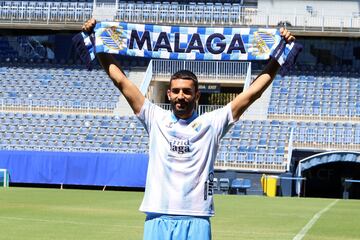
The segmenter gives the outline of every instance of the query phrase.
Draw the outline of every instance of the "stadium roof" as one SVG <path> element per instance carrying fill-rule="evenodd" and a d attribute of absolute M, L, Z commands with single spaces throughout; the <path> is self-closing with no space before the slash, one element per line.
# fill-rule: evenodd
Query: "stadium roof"
<path fill-rule="evenodd" d="M 306 158 L 300 161 L 296 170 L 296 172 L 297 176 L 301 176 L 303 171 L 307 170 L 315 166 L 322 164 L 337 162 L 349 162 L 360 163 L 360 152 L 352 151 L 335 151 L 331 152 L 327 152 L 314 155 Z"/>

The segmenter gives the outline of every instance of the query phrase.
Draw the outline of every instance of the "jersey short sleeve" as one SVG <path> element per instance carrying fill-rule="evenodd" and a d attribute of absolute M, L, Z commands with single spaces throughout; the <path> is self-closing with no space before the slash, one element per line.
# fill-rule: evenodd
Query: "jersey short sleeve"
<path fill-rule="evenodd" d="M 149 133 L 151 131 L 151 127 L 155 121 L 159 120 L 157 119 L 162 119 L 167 111 L 156 105 L 152 103 L 147 99 L 145 99 L 144 103 L 140 111 L 137 115 L 138 118 L 144 126 L 146 131 Z"/>

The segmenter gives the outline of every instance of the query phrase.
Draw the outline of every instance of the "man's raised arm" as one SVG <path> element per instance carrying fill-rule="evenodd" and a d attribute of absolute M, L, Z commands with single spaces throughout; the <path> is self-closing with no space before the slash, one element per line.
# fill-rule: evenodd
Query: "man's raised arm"
<path fill-rule="evenodd" d="M 260 98 L 262 94 L 268 87 L 271 83 L 274 78 L 275 78 L 276 74 L 280 68 L 279 63 L 272 57 L 269 62 L 264 69 L 258 76 L 248 89 L 239 94 L 231 103 L 231 107 L 232 113 L 234 120 L 238 120 L 248 107 L 259 98 Z M 290 32 L 283 28 L 281 28 L 280 33 L 284 40 L 289 43 L 295 40 L 295 36 L 292 36 Z"/>
<path fill-rule="evenodd" d="M 111 54 L 105 53 L 100 53 L 96 55 L 101 65 L 115 85 L 121 92 L 124 96 L 133 110 L 135 114 L 139 113 L 144 103 L 145 99 L 136 85 L 128 79 L 122 70 L 120 65 L 118 61 Z M 90 19 L 83 25 L 82 30 L 86 32 L 91 33 L 96 25 L 96 19 Z"/>

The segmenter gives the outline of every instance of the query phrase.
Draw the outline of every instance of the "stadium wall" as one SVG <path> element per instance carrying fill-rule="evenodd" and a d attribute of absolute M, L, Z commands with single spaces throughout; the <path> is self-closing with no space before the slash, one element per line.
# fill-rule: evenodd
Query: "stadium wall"
<path fill-rule="evenodd" d="M 48 184 L 82 185 L 128 187 L 144 187 L 145 185 L 148 162 L 147 154 L 110 153 L 100 152 L 93 153 L 85 152 L 50 152 L 28 151 L 6 151 L 2 150 L 0 153 L 0 168 L 8 169 L 11 183 Z"/>

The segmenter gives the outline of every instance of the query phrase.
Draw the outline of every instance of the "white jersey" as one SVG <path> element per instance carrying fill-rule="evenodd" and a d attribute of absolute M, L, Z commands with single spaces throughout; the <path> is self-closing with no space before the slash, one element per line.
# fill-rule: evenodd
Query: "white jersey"
<path fill-rule="evenodd" d="M 149 134 L 149 159 L 144 198 L 139 210 L 148 213 L 157 213 L 179 215 L 206 216 L 214 216 L 213 193 L 214 163 L 219 145 L 220 140 L 226 133 L 233 123 L 233 119 L 230 104 L 218 110 L 198 116 L 194 113 L 192 117 L 185 120 L 177 118 L 171 111 L 167 111 L 146 100 L 138 116 L 140 120 Z"/>

